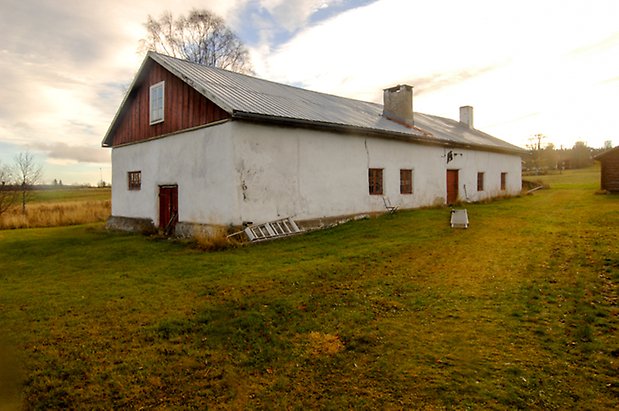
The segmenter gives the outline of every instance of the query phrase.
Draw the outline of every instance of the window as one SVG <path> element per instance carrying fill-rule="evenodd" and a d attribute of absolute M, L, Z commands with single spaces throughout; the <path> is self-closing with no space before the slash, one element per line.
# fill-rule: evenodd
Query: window
<path fill-rule="evenodd" d="M 369 194 L 374 195 L 383 195 L 383 169 L 371 168 L 368 170 L 369 190 Z"/>
<path fill-rule="evenodd" d="M 150 87 L 150 98 L 149 102 L 150 112 L 150 123 L 151 125 L 159 123 L 164 121 L 164 88 L 165 82 L 162 81 Z"/>
<path fill-rule="evenodd" d="M 500 176 L 500 189 L 501 191 L 505 191 L 506 189 L 506 182 L 507 174 L 506 172 L 502 172 Z"/>
<path fill-rule="evenodd" d="M 477 191 L 483 191 L 484 189 L 484 173 L 482 172 L 478 172 L 477 177 Z"/>
<path fill-rule="evenodd" d="M 141 188 L 141 171 L 131 171 L 129 172 L 128 173 L 128 189 L 131 190 L 140 190 Z"/>
<path fill-rule="evenodd" d="M 400 194 L 412 194 L 413 192 L 412 169 L 400 169 Z"/>

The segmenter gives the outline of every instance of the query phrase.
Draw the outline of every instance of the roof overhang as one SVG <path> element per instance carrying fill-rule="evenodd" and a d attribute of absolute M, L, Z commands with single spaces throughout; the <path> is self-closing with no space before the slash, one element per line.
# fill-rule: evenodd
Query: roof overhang
<path fill-rule="evenodd" d="M 293 127 L 325 131 L 331 131 L 346 134 L 355 134 L 385 139 L 395 140 L 426 145 L 438 146 L 448 148 L 457 148 L 473 150 L 479 150 L 498 153 L 511 154 L 522 156 L 528 154 L 525 150 L 515 147 L 511 149 L 506 148 L 458 143 L 435 138 L 432 134 L 417 128 L 420 132 L 418 134 L 406 133 L 402 133 L 391 131 L 353 126 L 342 124 L 321 122 L 292 118 L 270 116 L 254 113 L 238 111 L 234 111 L 231 119 L 236 120 L 280 126 L 285 127 Z"/>
<path fill-rule="evenodd" d="M 619 152 L 619 146 L 617 146 L 617 147 L 609 149 L 593 157 L 593 159 L 598 160 L 602 160 L 606 157 L 610 155 L 611 155 L 611 153 Z"/>

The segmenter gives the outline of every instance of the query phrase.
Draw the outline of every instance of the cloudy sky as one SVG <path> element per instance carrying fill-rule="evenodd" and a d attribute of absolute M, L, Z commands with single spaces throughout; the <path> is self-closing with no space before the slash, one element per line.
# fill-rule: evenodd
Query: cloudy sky
<path fill-rule="evenodd" d="M 524 148 L 534 134 L 543 133 L 547 142 L 570 148 L 579 139 L 592 147 L 602 147 L 606 140 L 619 146 L 619 0 L 522 0 L 512 1 L 474 0 L 153 0 L 1 0 L 0 13 L 0 163 L 11 163 L 16 153 L 29 150 L 43 167 L 45 183 L 58 178 L 66 184 L 110 181 L 110 150 L 101 148 L 101 141 L 143 57 L 136 52 L 148 14 L 157 17 L 167 10 L 182 15 L 194 7 L 207 8 L 220 15 L 248 46 L 257 77 L 320 91 L 380 103 L 383 89 L 403 82 L 414 86 L 414 110 L 456 119 L 459 106 L 472 105 L 475 109 L 475 127 Z"/>

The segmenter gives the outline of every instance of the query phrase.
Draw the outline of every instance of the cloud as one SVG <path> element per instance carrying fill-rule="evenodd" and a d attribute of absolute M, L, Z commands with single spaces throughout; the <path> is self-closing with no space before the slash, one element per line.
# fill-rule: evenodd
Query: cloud
<path fill-rule="evenodd" d="M 567 2 L 561 0 L 505 2 L 485 0 L 460 1 L 344 0 L 163 0 L 155 2 L 144 0 L 112 0 L 101 2 L 74 0 L 5 0 L 0 3 L 0 143 L 18 147 L 38 147 L 56 161 L 90 162 L 85 164 L 100 164 L 110 152 L 98 146 L 144 56 L 137 55 L 138 40 L 145 34 L 142 25 L 148 15 L 159 16 L 165 9 L 181 15 L 193 8 L 207 8 L 220 15 L 248 45 L 259 77 L 353 98 L 381 102 L 383 88 L 407 82 L 415 86 L 415 107 L 428 113 L 456 117 L 458 105 L 471 104 L 476 106 L 476 125 L 502 125 L 487 130 L 513 142 L 534 133 L 573 135 L 587 133 L 605 134 L 599 139 L 608 139 L 609 130 L 614 130 L 612 109 L 619 89 L 617 80 L 619 39 L 615 21 L 619 11 L 619 2 L 607 0 Z M 582 118 L 582 127 L 564 118 Z M 541 113 L 526 118 L 526 113 Z"/>
<path fill-rule="evenodd" d="M 616 32 L 600 41 L 577 48 L 571 51 L 570 55 L 571 54 L 576 56 L 590 53 L 603 52 L 613 48 L 619 48 L 619 32 Z"/>
<path fill-rule="evenodd" d="M 278 24 L 290 32 L 293 32 L 300 28 L 304 27 L 311 16 L 317 11 L 324 8 L 328 8 L 332 4 L 342 3 L 342 0 L 299 0 L 295 1 L 285 0 L 262 0 L 260 3 L 263 8 L 269 11 Z"/>
<path fill-rule="evenodd" d="M 47 157 L 56 160 L 61 160 L 82 163 L 109 163 L 110 159 L 110 154 L 109 150 L 105 150 L 89 146 L 70 146 L 64 143 L 57 143 L 51 144 L 41 143 L 37 143 L 32 146 L 32 148 L 46 153 Z"/>
<path fill-rule="evenodd" d="M 289 83 L 298 83 L 313 89 L 365 99 L 375 100 L 382 89 L 409 79 L 434 77 L 438 73 L 454 73 L 454 67 L 488 67 L 509 59 L 509 53 L 502 48 L 507 44 L 489 43 L 486 30 L 494 28 L 498 23 L 471 20 L 467 18 L 471 13 L 466 6 L 459 3 L 452 3 L 454 10 L 446 14 L 443 6 L 437 4 L 404 2 L 385 0 L 346 11 L 301 31 L 290 41 L 273 50 L 263 60 L 263 68 L 270 78 Z M 458 33 L 457 37 L 447 33 Z"/>
<path fill-rule="evenodd" d="M 619 76 L 615 77 L 614 77 L 606 79 L 601 81 L 600 84 L 604 85 L 607 84 L 618 83 L 619 81 Z"/>
<path fill-rule="evenodd" d="M 54 171 L 66 175 L 66 180 L 82 181 L 75 171 L 110 162 L 110 151 L 100 148 L 101 141 L 122 99 L 125 89 L 132 80 L 144 57 L 137 54 L 138 41 L 144 34 L 142 25 L 149 14 L 157 16 L 167 9 L 182 15 L 193 7 L 210 9 L 226 19 L 251 0 L 229 0 L 224 2 L 212 0 L 166 0 L 154 2 L 145 0 L 96 2 L 76 0 L 5 0 L 0 3 L 0 97 L 0 143 L 12 153 L 30 149 L 47 154 L 48 163 L 76 164 L 73 173 L 66 167 Z M 0 157 L 11 160 L 7 149 Z"/>
<path fill-rule="evenodd" d="M 382 102 L 382 89 L 396 84 L 409 83 L 415 87 L 415 106 L 419 111 L 456 118 L 459 105 L 475 105 L 476 123 L 480 128 L 517 144 L 536 133 L 555 134 L 565 140 L 577 138 L 579 134 L 598 134 L 602 128 L 615 129 L 604 116 L 613 105 L 609 96 L 619 91 L 614 80 L 619 69 L 616 18 L 619 13 L 619 1 L 601 0 L 593 8 L 588 1 L 563 2 L 558 0 L 538 1 L 500 2 L 483 0 L 430 2 L 406 2 L 395 0 L 382 0 L 333 15 L 319 23 L 306 25 L 282 45 L 254 50 L 257 71 L 262 77 L 319 91 L 375 102 Z M 564 120 L 586 114 L 591 120 L 581 120 L 582 126 Z"/>
<path fill-rule="evenodd" d="M 414 78 L 404 82 L 415 86 L 415 94 L 418 96 L 427 93 L 435 92 L 447 87 L 465 82 L 466 81 L 491 72 L 505 65 L 506 64 L 493 64 L 482 67 L 468 68 L 456 71 L 446 72 L 438 72 L 429 76 Z"/>
<path fill-rule="evenodd" d="M 0 109 L 0 139 L 24 145 L 43 139 L 73 145 L 88 143 L 98 146 L 123 96 L 124 90 L 137 70 L 143 57 L 137 54 L 138 40 L 143 34 L 142 24 L 149 14 L 158 15 L 168 8 L 182 15 L 192 7 L 207 7 L 224 16 L 248 0 L 217 2 L 167 0 L 155 4 L 146 0 L 97 2 L 86 2 L 79 0 L 67 0 L 60 2 L 53 0 L 4 0 L 0 6 L 0 73 L 0 99 L 3 103 Z M 90 127 L 76 126 L 87 123 Z"/>

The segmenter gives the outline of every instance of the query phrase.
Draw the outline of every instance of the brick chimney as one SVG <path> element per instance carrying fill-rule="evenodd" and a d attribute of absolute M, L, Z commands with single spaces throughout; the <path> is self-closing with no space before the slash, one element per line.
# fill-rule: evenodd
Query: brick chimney
<path fill-rule="evenodd" d="M 408 85 L 398 85 L 390 88 L 384 89 L 384 101 L 383 116 L 388 119 L 392 120 L 405 125 L 413 125 L 413 104 L 412 100 L 413 96 L 413 87 Z"/>
<path fill-rule="evenodd" d="M 471 106 L 463 106 L 459 108 L 460 112 L 460 123 L 462 123 L 468 126 L 468 128 L 474 129 L 473 114 L 473 107 Z"/>

